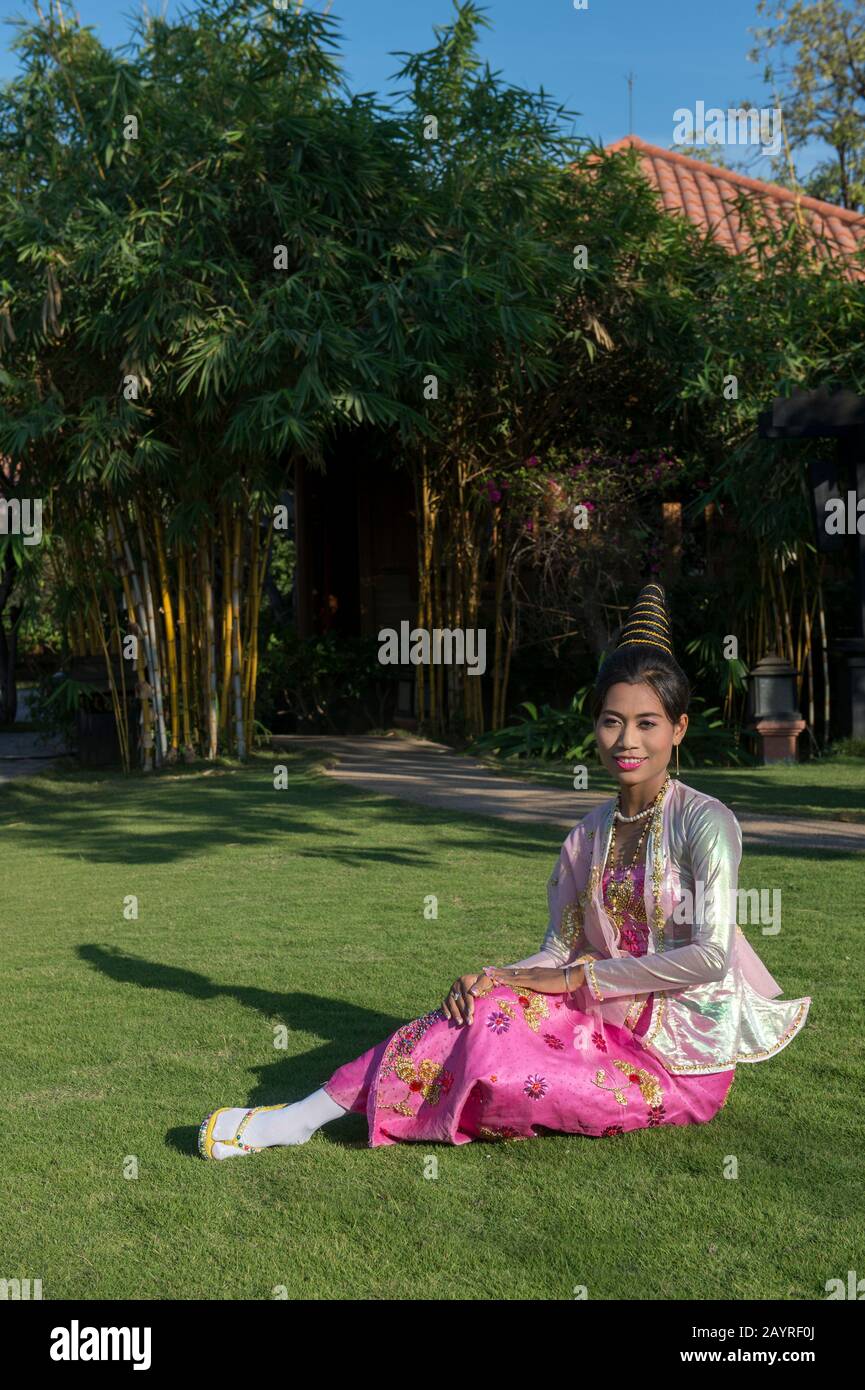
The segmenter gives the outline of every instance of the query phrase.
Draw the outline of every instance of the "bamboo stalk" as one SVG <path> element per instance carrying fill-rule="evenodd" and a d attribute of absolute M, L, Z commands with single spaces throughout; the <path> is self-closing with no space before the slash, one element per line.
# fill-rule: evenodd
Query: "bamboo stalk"
<path fill-rule="evenodd" d="M 85 626 L 88 631 L 88 652 L 94 654 L 98 652 L 103 639 L 100 623 L 97 619 L 97 612 L 88 604 L 85 613 Z"/>
<path fill-rule="evenodd" d="M 516 625 L 516 601 L 513 595 L 516 587 L 517 579 L 517 572 L 515 569 L 511 591 L 510 622 L 509 624 L 500 702 L 501 702 L 501 726 L 504 726 L 506 718 L 507 696 L 512 652 L 514 643 L 514 637 Z"/>
<path fill-rule="evenodd" d="M 244 651 L 243 715 L 246 746 L 248 750 L 252 748 L 254 739 L 255 697 L 258 672 L 258 634 L 257 625 L 260 602 L 258 595 L 260 591 L 256 591 L 256 597 L 250 595 L 249 608 L 254 607 L 256 616 L 255 625 Z"/>
<path fill-rule="evenodd" d="M 98 629 L 104 656 L 121 754 L 123 769 L 127 774 L 130 770 L 129 751 L 125 715 L 125 705 L 122 710 L 115 680 L 110 652 L 106 642 L 100 621 Z M 89 573 L 94 609 L 100 611 L 99 599 L 91 568 Z"/>
<path fill-rule="evenodd" d="M 425 620 L 429 582 L 426 560 L 427 538 L 426 482 L 425 471 L 425 463 L 422 458 L 420 466 L 415 462 L 412 469 L 415 497 L 416 527 L 416 540 L 418 555 L 418 597 L 417 626 L 422 629 Z M 423 730 L 426 714 L 426 679 L 424 667 L 420 665 L 416 666 L 415 684 L 416 705 L 419 727 Z"/>
<path fill-rule="evenodd" d="M 254 637 L 253 670 L 251 678 L 250 713 L 251 725 L 254 720 L 257 690 L 257 678 L 259 658 L 259 634 L 260 612 L 264 588 L 264 584 L 269 565 L 274 533 L 272 519 L 267 531 L 265 543 L 262 549 L 257 587 L 257 595 L 256 618 L 253 631 Z"/>
<path fill-rule="evenodd" d="M 162 524 L 158 511 L 154 511 L 154 521 L 153 525 L 162 604 L 165 646 L 168 664 L 170 697 L 171 745 L 171 762 L 176 760 L 180 739 L 180 700 L 176 638 L 173 608 L 170 590 L 169 576 Z"/>
<path fill-rule="evenodd" d="M 104 658 L 123 769 L 127 774 L 130 770 L 128 740 L 128 731 L 125 718 L 125 698 L 122 709 L 109 648 L 105 637 L 102 612 L 102 605 L 97 587 L 97 575 L 103 584 L 104 565 L 97 558 L 86 529 L 79 517 L 77 531 L 80 538 L 80 549 L 78 557 L 78 577 L 83 591 L 89 585 L 92 602 L 87 605 L 91 637 L 95 641 L 94 652 L 100 647 Z M 105 586 L 110 622 L 112 616 L 117 627 L 117 615 L 112 592 L 109 584 Z M 121 679 L 126 687 L 121 660 Z"/>
<path fill-rule="evenodd" d="M 468 578 L 467 569 L 469 556 L 466 533 L 467 518 L 465 509 L 464 486 L 465 469 L 463 455 L 460 451 L 456 473 L 457 509 L 457 544 L 452 553 L 453 569 L 452 597 L 454 606 L 454 621 L 447 623 L 448 627 L 465 630 L 467 623 L 466 595 L 464 586 Z M 452 665 L 449 669 L 453 694 L 453 702 L 449 710 L 449 721 L 452 729 L 458 709 L 462 716 L 462 733 L 466 731 L 468 719 L 468 705 L 470 698 L 466 686 L 465 668 Z"/>
<path fill-rule="evenodd" d="M 253 519 L 250 547 L 250 584 L 247 611 L 248 618 L 246 643 L 244 649 L 244 714 L 247 750 L 253 746 L 256 688 L 258 669 L 259 629 L 261 602 L 273 530 L 271 525 L 264 546 L 261 545 L 261 518 L 257 510 Z"/>
<path fill-rule="evenodd" d="M 442 548 L 437 505 L 433 514 L 433 537 L 432 560 L 433 598 L 429 621 L 430 627 L 443 626 L 442 571 L 445 563 Z M 434 732 L 441 732 L 444 724 L 444 672 L 441 666 L 432 666 L 430 670 L 430 677 L 433 693 L 432 707 L 433 711 L 432 726 Z"/>
<path fill-rule="evenodd" d="M 189 633 L 190 683 L 190 717 L 193 727 L 193 741 L 197 757 L 205 748 L 207 720 L 203 697 L 205 680 L 202 641 L 204 622 L 200 576 L 200 552 L 193 546 L 188 553 L 184 551 L 186 568 Z"/>
<path fill-rule="evenodd" d="M 128 699 L 125 670 L 125 663 L 122 650 L 122 637 L 117 609 L 110 583 L 106 588 L 109 618 L 116 641 L 121 681 L 122 714 L 118 727 L 118 737 L 121 747 L 124 769 L 127 773 L 131 771 L 131 756 L 129 747 L 128 712 Z"/>
<path fill-rule="evenodd" d="M 249 555 L 247 584 L 242 606 L 245 617 L 242 635 L 242 647 L 243 657 L 241 674 L 245 709 L 247 696 L 252 643 L 253 605 L 258 577 L 258 549 L 260 541 L 257 514 L 249 520 Z"/>
<path fill-rule="evenodd" d="M 202 734 L 202 757 L 210 757 L 210 721 L 211 685 L 208 656 L 211 645 L 208 629 L 208 614 L 207 591 L 209 576 L 206 530 L 202 528 L 200 539 L 194 550 L 197 566 L 196 583 L 199 620 L 196 631 L 198 666 L 200 681 L 200 714 Z"/>
<path fill-rule="evenodd" d="M 467 630 L 472 629 L 479 631 L 480 611 L 480 548 L 473 536 L 472 549 L 472 558 L 469 579 L 468 605 L 466 613 Z M 477 736 L 483 732 L 484 721 L 482 691 L 483 687 L 483 677 L 479 675 L 470 677 L 466 674 L 466 684 L 470 697 L 471 708 L 469 717 L 471 736 Z"/>
<path fill-rule="evenodd" d="M 140 629 L 136 620 L 134 602 L 128 578 L 124 573 L 124 593 L 127 615 L 127 627 L 135 627 L 136 645 L 135 663 L 137 679 L 137 691 L 140 709 L 140 724 L 141 766 L 144 771 L 151 771 L 153 759 L 153 724 L 152 691 L 147 678 L 144 643 L 140 636 Z"/>
<path fill-rule="evenodd" d="M 147 679 L 145 636 L 136 617 L 137 611 L 133 581 L 137 584 L 137 579 L 130 567 L 130 560 L 118 509 L 109 507 L 109 539 L 114 545 L 121 577 L 127 615 L 127 626 L 133 625 L 136 629 L 136 656 L 135 661 L 138 684 L 137 692 L 140 705 L 140 719 L 141 767 L 146 772 L 151 770 L 153 759 L 153 726 L 152 689 Z"/>
<path fill-rule="evenodd" d="M 241 668 L 242 664 L 241 643 L 240 581 L 242 547 L 242 521 L 239 511 L 235 517 L 233 544 L 231 556 L 232 567 L 231 574 L 231 609 L 232 617 L 231 640 L 232 680 L 234 696 L 234 718 L 237 757 L 242 760 L 246 758 L 246 743 L 243 713 L 243 704 L 241 684 Z"/>
<path fill-rule="evenodd" d="M 790 662 L 796 669 L 797 665 L 795 657 L 790 616 L 787 601 L 784 582 L 784 569 L 782 568 L 778 575 L 778 583 L 784 627 L 787 644 L 787 654 Z"/>
<path fill-rule="evenodd" d="M 817 588 L 817 599 L 820 631 L 824 693 L 823 712 L 823 747 L 827 746 L 830 740 L 830 692 L 828 650 L 828 646 L 822 586 L 822 578 L 818 569 Z"/>
<path fill-rule="evenodd" d="M 155 696 L 156 724 L 157 738 L 155 752 L 155 762 L 157 767 L 161 766 L 167 751 L 167 736 L 164 707 L 163 679 L 151 578 L 140 501 L 136 501 L 134 508 L 139 540 L 141 567 L 141 588 L 143 599 L 143 610 L 151 655 L 150 667 Z"/>
<path fill-rule="evenodd" d="M 441 559 L 439 541 L 438 516 L 439 496 L 433 492 L 428 453 L 425 451 L 423 463 L 422 492 L 424 511 L 424 548 L 425 564 L 424 609 L 420 625 L 430 631 L 441 625 L 440 578 Z M 424 671 L 424 709 L 428 705 L 428 726 L 433 732 L 441 726 L 443 710 L 442 673 L 440 668 L 432 667 Z"/>
<path fill-rule="evenodd" d="M 771 599 L 771 615 L 775 631 L 774 641 L 775 649 L 779 655 L 784 656 L 784 648 L 781 630 L 778 601 L 775 584 L 775 577 L 771 560 L 768 559 L 765 567 Z"/>
<path fill-rule="evenodd" d="M 231 590 L 232 578 L 232 567 L 229 512 L 227 503 L 223 501 L 220 511 L 222 550 L 222 671 L 220 690 L 219 721 L 222 729 L 228 739 L 231 725 L 230 708 L 230 690 L 232 663 L 232 652 L 231 648 L 233 615 Z"/>
<path fill-rule="evenodd" d="M 73 634 L 73 655 L 80 656 L 86 655 L 87 644 L 86 631 L 83 616 L 77 608 L 72 616 Z"/>
<path fill-rule="evenodd" d="M 805 665 L 807 670 L 808 692 L 808 723 L 813 732 L 815 711 L 814 698 L 814 679 L 812 645 L 812 613 L 809 609 L 805 577 L 804 558 L 800 547 L 799 556 L 800 576 L 802 595 L 802 613 L 805 629 Z"/>
<path fill-rule="evenodd" d="M 454 595 L 454 566 L 453 543 L 448 549 L 445 571 L 445 593 L 444 612 L 441 616 L 439 624 L 443 627 L 450 627 L 455 606 Z M 441 710 L 442 731 L 446 722 L 453 723 L 455 708 L 455 692 L 452 667 L 439 666 L 431 669 L 444 672 L 444 683 L 447 694 L 447 708 Z"/>
<path fill-rule="evenodd" d="M 493 668 L 493 684 L 491 718 L 492 729 L 501 728 L 504 721 L 501 717 L 499 705 L 500 701 L 504 639 L 503 606 L 506 571 L 500 523 L 498 517 L 494 525 L 492 538 L 495 572 L 495 638 Z"/>
<path fill-rule="evenodd" d="M 425 523 L 425 553 L 426 583 L 425 590 L 426 600 L 425 611 L 421 625 L 431 630 L 438 625 L 441 608 L 440 591 L 440 572 L 441 562 L 439 550 L 437 514 L 437 499 L 433 499 L 429 469 L 424 461 L 423 492 Z M 428 722 L 430 731 L 434 733 L 438 729 L 442 702 L 441 673 L 439 668 L 431 667 L 424 676 L 429 688 L 429 705 Z"/>
<path fill-rule="evenodd" d="M 119 507 L 115 514 L 115 524 L 126 561 L 126 570 L 134 604 L 133 611 L 137 619 L 137 626 L 139 630 L 140 642 L 144 649 L 144 659 L 147 670 L 146 689 L 152 702 L 153 723 L 150 732 L 155 734 L 152 745 L 156 766 L 160 763 L 159 748 L 159 731 L 158 692 L 154 673 L 157 659 L 152 649 L 145 602 L 141 582 L 135 566 L 130 545 L 124 527 Z"/>
<path fill-rule="evenodd" d="M 258 515 L 256 511 L 250 519 L 248 578 L 243 605 L 245 615 L 245 623 L 243 629 L 241 681 L 243 705 L 243 720 L 247 748 L 251 747 L 250 704 L 250 675 L 252 663 L 254 642 L 253 627 L 257 622 L 255 615 L 255 605 L 259 563 L 258 552 L 260 540 Z"/>
<path fill-rule="evenodd" d="M 210 761 L 216 758 L 218 750 L 219 707 L 216 680 L 216 652 L 210 538 L 205 529 L 202 536 L 201 557 L 203 604 L 205 629 L 203 635 L 204 710 L 206 715 L 207 747 L 207 757 Z"/>
<path fill-rule="evenodd" d="M 184 754 L 188 759 L 192 750 L 192 741 L 190 721 L 190 665 L 189 636 L 187 619 L 186 572 L 186 559 L 184 545 L 179 545 L 177 554 L 178 570 L 178 618 L 177 622 L 180 653 L 180 684 L 183 739 Z"/>
<path fill-rule="evenodd" d="M 765 640 L 764 636 L 765 624 L 765 609 L 766 605 L 765 592 L 766 587 L 765 578 L 765 561 L 761 556 L 760 563 L 760 596 L 757 617 L 755 664 L 760 661 L 765 654 Z"/>

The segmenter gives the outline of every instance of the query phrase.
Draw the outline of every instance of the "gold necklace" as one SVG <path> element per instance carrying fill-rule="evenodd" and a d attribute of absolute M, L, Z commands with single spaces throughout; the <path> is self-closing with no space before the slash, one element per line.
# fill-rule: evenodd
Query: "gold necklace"
<path fill-rule="evenodd" d="M 612 831 L 610 845 L 610 869 L 625 869 L 625 876 L 630 876 L 632 870 L 636 863 L 649 824 L 648 820 L 643 826 L 632 857 L 629 863 L 626 867 L 624 853 L 620 854 L 619 860 L 616 864 L 616 829 L 614 823 Z"/>
<path fill-rule="evenodd" d="M 615 878 L 616 867 L 613 861 L 615 847 L 614 830 L 610 848 L 611 856 L 611 874 L 606 891 L 609 914 L 616 928 L 617 938 L 621 937 L 625 913 L 638 919 L 643 918 L 646 912 L 639 912 L 638 896 L 632 873 L 646 832 L 648 821 L 642 831 L 630 865 L 625 866 L 623 878 Z"/>
<path fill-rule="evenodd" d="M 641 921 L 646 914 L 640 912 L 639 895 L 636 893 L 633 872 L 647 831 L 654 817 L 650 814 L 645 820 L 630 864 L 625 866 L 623 857 L 619 865 L 615 865 L 616 820 L 613 817 L 609 854 L 611 878 L 607 886 L 607 896 L 609 903 L 610 915 L 620 937 L 625 912 Z M 668 777 L 648 809 L 653 812 L 666 789 Z M 617 868 L 625 868 L 622 879 L 617 879 L 612 876 Z"/>

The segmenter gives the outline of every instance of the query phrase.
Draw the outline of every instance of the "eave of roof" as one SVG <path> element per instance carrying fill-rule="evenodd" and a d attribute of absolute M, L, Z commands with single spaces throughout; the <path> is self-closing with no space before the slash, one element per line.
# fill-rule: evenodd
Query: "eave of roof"
<path fill-rule="evenodd" d="M 744 192 L 758 199 L 766 219 L 780 234 L 794 217 L 801 214 L 813 236 L 815 244 L 824 256 L 837 256 L 848 262 L 847 273 L 853 278 L 865 278 L 865 269 L 853 260 L 859 248 L 865 245 L 865 215 L 683 154 L 650 144 L 631 134 L 605 148 L 608 155 L 632 148 L 638 153 L 643 171 L 659 193 L 666 211 L 683 213 L 699 229 L 709 234 L 734 254 L 747 254 L 752 243 L 748 230 L 740 220 L 734 203 Z"/>

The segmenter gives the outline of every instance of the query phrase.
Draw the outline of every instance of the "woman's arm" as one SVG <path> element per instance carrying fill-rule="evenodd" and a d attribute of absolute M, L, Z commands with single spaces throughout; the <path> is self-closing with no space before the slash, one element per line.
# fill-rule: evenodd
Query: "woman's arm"
<path fill-rule="evenodd" d="M 733 813 L 719 803 L 701 805 L 690 817 L 686 812 L 685 834 L 691 857 L 694 886 L 696 919 L 691 943 L 668 951 L 637 957 L 626 956 L 587 963 L 586 983 L 594 999 L 678 989 L 723 979 L 729 968 L 736 932 L 735 909 L 737 880 L 742 844 L 740 827 Z"/>
<path fill-rule="evenodd" d="M 563 969 L 539 967 L 522 970 L 516 967 L 508 967 L 492 970 L 491 974 L 494 984 L 507 985 L 515 989 L 525 989 L 541 993 L 559 994 L 573 992 L 585 983 L 585 976 L 582 966 L 572 963 Z"/>

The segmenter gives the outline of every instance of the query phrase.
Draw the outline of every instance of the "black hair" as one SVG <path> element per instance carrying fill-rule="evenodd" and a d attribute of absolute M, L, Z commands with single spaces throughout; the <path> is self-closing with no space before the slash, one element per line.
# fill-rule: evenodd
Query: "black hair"
<path fill-rule="evenodd" d="M 593 721 L 597 722 L 604 705 L 607 693 L 611 686 L 621 682 L 631 684 L 644 683 L 650 686 L 657 695 L 668 718 L 675 724 L 688 708 L 691 692 L 687 678 L 676 660 L 659 647 L 638 643 L 617 648 L 603 663 L 593 686 L 591 708 Z"/>

